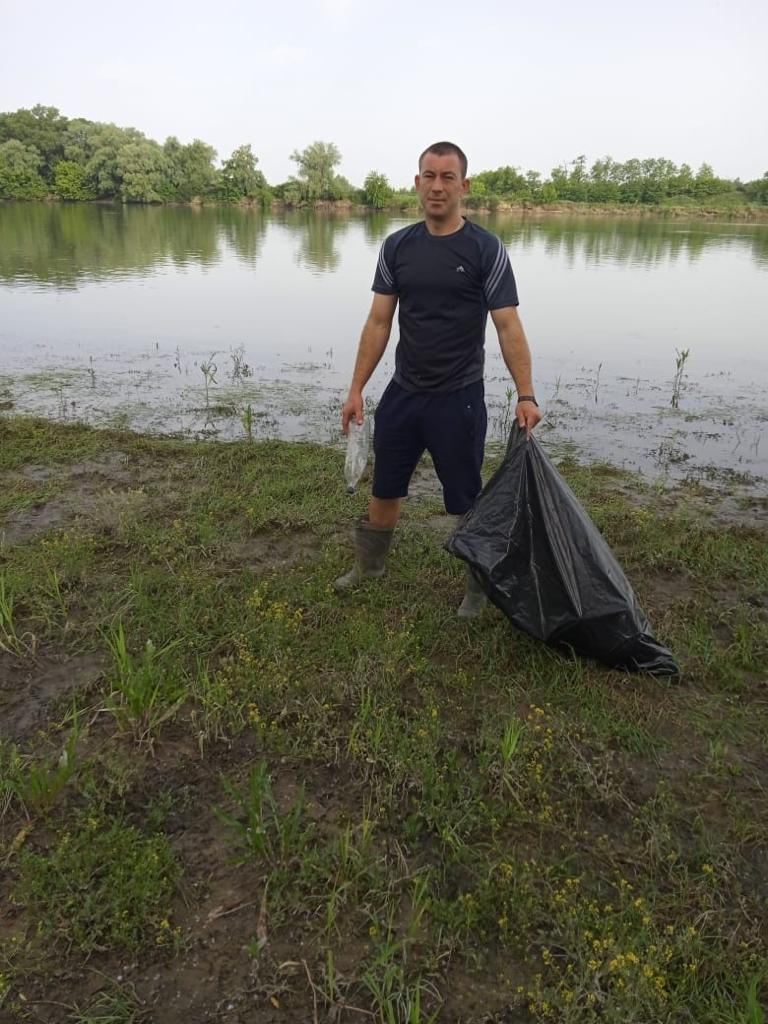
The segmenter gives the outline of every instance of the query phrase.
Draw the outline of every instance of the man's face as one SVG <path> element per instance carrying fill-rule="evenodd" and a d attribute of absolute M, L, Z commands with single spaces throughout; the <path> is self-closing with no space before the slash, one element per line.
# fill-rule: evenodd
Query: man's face
<path fill-rule="evenodd" d="M 423 208 L 427 217 L 434 220 L 449 221 L 457 216 L 461 198 L 469 189 L 469 179 L 462 179 L 460 160 L 455 154 L 441 156 L 433 153 L 427 153 L 422 160 L 419 173 L 415 178 L 415 185 Z"/>

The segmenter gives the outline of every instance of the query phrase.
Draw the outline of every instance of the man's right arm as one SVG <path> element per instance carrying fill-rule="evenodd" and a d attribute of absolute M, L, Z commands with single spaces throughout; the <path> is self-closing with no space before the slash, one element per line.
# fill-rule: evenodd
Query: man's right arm
<path fill-rule="evenodd" d="M 347 399 L 342 408 L 342 431 L 347 433 L 350 420 L 354 417 L 360 425 L 363 421 L 363 390 L 382 357 L 388 343 L 395 311 L 398 299 L 397 295 L 375 293 L 371 308 L 361 334 L 352 380 Z"/>

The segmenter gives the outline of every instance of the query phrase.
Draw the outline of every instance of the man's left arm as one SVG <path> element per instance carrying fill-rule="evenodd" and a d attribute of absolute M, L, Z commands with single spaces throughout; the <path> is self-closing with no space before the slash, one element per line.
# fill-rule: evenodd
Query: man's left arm
<path fill-rule="evenodd" d="M 518 400 L 515 411 L 518 424 L 529 434 L 541 419 L 541 413 L 534 401 L 529 400 L 534 397 L 531 354 L 521 321 L 516 306 L 506 306 L 501 308 L 491 310 L 491 317 L 496 328 L 503 359 L 514 381 L 518 396 L 531 396 L 528 400 Z"/>

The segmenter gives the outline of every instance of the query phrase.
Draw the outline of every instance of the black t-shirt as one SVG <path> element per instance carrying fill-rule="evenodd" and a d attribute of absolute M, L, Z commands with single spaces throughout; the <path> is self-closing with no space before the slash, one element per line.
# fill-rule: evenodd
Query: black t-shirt
<path fill-rule="evenodd" d="M 461 229 L 447 236 L 431 235 L 423 221 L 406 227 L 388 236 L 382 244 L 372 291 L 398 297 L 400 338 L 396 349 L 394 381 L 405 389 L 415 391 L 454 391 L 483 378 L 485 329 L 488 311 L 518 304 L 515 280 L 505 247 L 497 236 L 466 219 Z"/>

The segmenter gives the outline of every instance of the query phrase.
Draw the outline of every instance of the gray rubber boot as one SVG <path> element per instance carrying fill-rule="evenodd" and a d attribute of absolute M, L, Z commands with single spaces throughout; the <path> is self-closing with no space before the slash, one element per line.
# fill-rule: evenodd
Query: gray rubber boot
<path fill-rule="evenodd" d="M 354 538 L 355 564 L 349 572 L 336 579 L 334 586 L 337 591 L 342 592 L 357 586 L 362 580 L 379 578 L 384 575 L 386 558 L 392 541 L 394 530 L 372 526 L 366 519 L 355 524 Z"/>
<path fill-rule="evenodd" d="M 464 597 L 457 613 L 458 617 L 462 619 L 473 619 L 480 615 L 486 603 L 487 599 L 483 590 L 470 571 L 468 566 L 466 572 L 465 592 Z"/>

